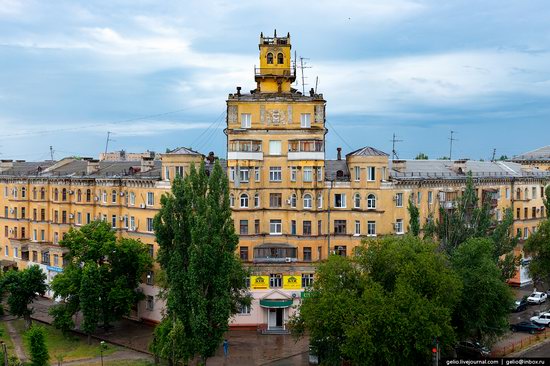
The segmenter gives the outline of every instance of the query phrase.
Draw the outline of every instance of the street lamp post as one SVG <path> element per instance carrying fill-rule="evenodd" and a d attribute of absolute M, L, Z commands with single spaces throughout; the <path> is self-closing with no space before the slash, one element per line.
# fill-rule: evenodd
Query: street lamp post
<path fill-rule="evenodd" d="M 100 349 L 101 365 L 103 366 L 103 349 L 105 345 L 105 343 L 106 342 L 102 341 L 100 343 Z"/>

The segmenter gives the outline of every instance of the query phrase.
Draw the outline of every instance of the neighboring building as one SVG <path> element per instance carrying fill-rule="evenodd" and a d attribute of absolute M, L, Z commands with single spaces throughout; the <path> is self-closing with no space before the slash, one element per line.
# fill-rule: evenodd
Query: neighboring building
<path fill-rule="evenodd" d="M 407 205 L 410 199 L 419 207 L 422 226 L 429 219 L 437 218 L 440 208 L 452 210 L 466 183 L 466 174 L 471 171 L 479 198 L 490 203 L 496 220 L 501 220 L 506 209 L 510 208 L 514 215 L 514 230 L 523 240 L 533 232 L 544 215 L 544 187 L 550 183 L 550 171 L 543 171 L 526 162 L 484 162 L 465 160 L 391 160 L 386 153 L 371 147 L 360 148 L 345 155 L 338 148 L 336 160 L 325 159 L 325 102 L 323 95 L 310 91 L 306 96 L 291 87 L 296 72 L 291 57 L 290 37 L 265 37 L 260 37 L 260 67 L 255 69 L 256 90 L 242 94 L 240 88 L 227 98 L 227 159 L 220 161 L 228 173 L 235 228 L 240 237 L 237 254 L 251 270 L 250 285 L 253 302 L 233 318 L 232 326 L 277 332 L 285 331 L 286 323 L 314 280 L 315 266 L 330 254 L 351 256 L 364 238 L 406 234 L 409 223 Z M 187 174 L 192 163 L 198 166 L 204 160 L 209 170 L 215 160 L 213 152 L 206 156 L 187 148 L 178 148 L 161 155 L 160 160 L 149 154 L 138 161 L 115 161 L 71 158 L 46 162 L 0 161 L 0 224 L 1 266 L 6 269 L 12 266 L 23 268 L 30 264 L 39 264 L 50 280 L 63 269 L 63 250 L 58 244 L 70 227 L 78 227 L 96 219 L 109 221 L 119 236 L 139 239 L 150 247 L 151 256 L 155 256 L 158 250 L 151 222 L 159 207 L 162 194 L 169 191 L 174 177 Z M 132 317 L 153 322 L 161 321 L 163 303 L 159 301 L 154 269 L 143 278 L 142 289 L 147 298 L 135 307 Z M 511 283 L 520 286 L 530 281 L 523 266 Z M 521 242 L 516 251 L 521 254 Z"/>
<path fill-rule="evenodd" d="M 100 161 L 139 161 L 143 158 L 152 158 L 156 160 L 160 159 L 160 154 L 156 153 L 153 151 L 148 151 L 140 153 L 129 153 L 124 150 L 110 152 L 104 153 L 100 153 L 99 158 Z"/>
<path fill-rule="evenodd" d="M 532 151 L 521 154 L 510 159 L 511 161 L 519 163 L 526 166 L 533 167 L 546 171 L 550 171 L 550 145 L 542 147 Z"/>

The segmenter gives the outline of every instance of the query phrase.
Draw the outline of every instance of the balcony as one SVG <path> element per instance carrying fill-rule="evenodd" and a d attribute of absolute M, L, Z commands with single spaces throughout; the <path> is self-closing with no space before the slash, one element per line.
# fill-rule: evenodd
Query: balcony
<path fill-rule="evenodd" d="M 296 78 L 296 68 L 283 67 L 259 68 L 255 67 L 255 77 L 256 81 L 263 78 L 285 78 L 291 80 L 289 81 L 294 81 Z"/>
<path fill-rule="evenodd" d="M 254 254 L 253 263 L 291 263 L 297 261 L 297 248 L 291 246 L 287 244 L 262 244 L 254 248 Z"/>
<path fill-rule="evenodd" d="M 239 160 L 263 160 L 262 143 L 261 141 L 251 140 L 234 140 L 229 142 L 228 159 Z"/>
<path fill-rule="evenodd" d="M 288 160 L 324 160 L 324 142 L 321 140 L 290 140 L 289 143 L 288 156 Z"/>

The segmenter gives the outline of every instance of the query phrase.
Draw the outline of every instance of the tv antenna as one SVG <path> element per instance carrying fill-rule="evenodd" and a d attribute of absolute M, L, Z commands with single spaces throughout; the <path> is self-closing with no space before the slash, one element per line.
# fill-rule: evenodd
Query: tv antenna
<path fill-rule="evenodd" d="M 494 162 L 495 160 L 496 152 L 496 148 L 494 148 L 493 151 L 492 157 L 491 161 Z"/>
<path fill-rule="evenodd" d="M 115 141 L 109 137 L 113 133 L 109 131 L 108 130 L 107 135 L 105 150 L 104 158 L 105 160 L 107 155 L 108 150 L 108 146 L 110 141 Z"/>
<path fill-rule="evenodd" d="M 304 69 L 309 68 L 311 68 L 311 66 L 307 66 L 307 60 L 309 60 L 309 58 L 300 57 L 300 64 L 299 68 L 301 69 L 302 89 L 302 94 L 305 95 L 305 85 L 308 85 L 305 83 L 305 79 L 307 79 L 304 74 Z"/>
<path fill-rule="evenodd" d="M 315 94 L 317 94 L 317 90 L 319 79 L 318 75 L 317 77 L 316 75 L 315 90 Z"/>
<path fill-rule="evenodd" d="M 53 161 L 54 159 L 54 155 L 53 157 L 54 153 L 53 147 L 51 144 L 49 147 L 51 160 Z"/>
<path fill-rule="evenodd" d="M 393 137 L 391 141 L 392 143 L 392 160 L 399 159 L 398 154 L 397 154 L 395 146 L 396 146 L 396 143 L 401 142 L 403 142 L 403 140 L 398 140 L 396 137 L 395 133 L 393 133 Z"/>
<path fill-rule="evenodd" d="M 457 139 L 453 138 L 453 134 L 458 133 L 455 131 L 451 130 L 450 132 L 450 136 L 449 141 L 450 139 L 450 145 L 449 160 L 452 160 L 452 153 L 453 141 L 458 141 Z"/>

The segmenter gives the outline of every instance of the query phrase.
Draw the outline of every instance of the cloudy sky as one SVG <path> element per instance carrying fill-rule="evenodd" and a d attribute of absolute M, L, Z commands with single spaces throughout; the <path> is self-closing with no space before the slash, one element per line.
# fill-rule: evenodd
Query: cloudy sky
<path fill-rule="evenodd" d="M 67 155 L 96 156 L 105 149 L 107 131 L 113 132 L 109 150 L 156 151 L 185 146 L 225 156 L 224 116 L 226 95 L 241 85 L 245 91 L 254 88 L 253 68 L 258 62 L 258 33 L 271 34 L 276 27 L 279 34 L 291 33 L 293 50 L 308 60 L 307 89 L 319 78 L 318 89 L 327 99 L 328 156 L 333 158 L 337 145 L 346 151 L 368 145 L 390 152 L 393 132 L 403 141 L 397 145 L 400 158 L 411 158 L 421 151 L 433 158 L 448 155 L 450 130 L 457 131 L 453 157 L 490 158 L 495 147 L 498 155 L 512 155 L 550 144 L 550 3 L 546 0 L 431 0 L 281 1 L 266 3 L 255 1 L 180 1 L 136 0 L 80 1 L 0 0 L 0 158 L 36 160 L 49 158 L 51 145 L 56 159 Z"/>

